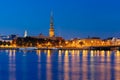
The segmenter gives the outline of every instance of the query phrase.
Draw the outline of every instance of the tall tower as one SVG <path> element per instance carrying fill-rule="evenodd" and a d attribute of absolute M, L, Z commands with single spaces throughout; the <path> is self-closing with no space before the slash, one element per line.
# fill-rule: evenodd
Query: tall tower
<path fill-rule="evenodd" d="M 24 37 L 27 37 L 27 30 L 25 30 L 24 35 Z"/>
<path fill-rule="evenodd" d="M 50 26 L 49 33 L 49 37 L 54 37 L 55 36 L 54 29 L 54 24 L 53 17 L 53 13 L 51 11 L 50 20 Z"/>

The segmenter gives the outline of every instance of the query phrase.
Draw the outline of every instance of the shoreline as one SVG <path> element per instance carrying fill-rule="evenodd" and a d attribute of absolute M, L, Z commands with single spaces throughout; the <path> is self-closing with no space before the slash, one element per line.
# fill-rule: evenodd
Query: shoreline
<path fill-rule="evenodd" d="M 98 48 L 93 48 L 89 47 L 85 48 L 56 48 L 52 47 L 54 48 L 50 48 L 42 47 L 44 48 L 32 47 L 0 47 L 0 50 L 120 50 L 120 48 L 112 48 L 108 47 L 102 48 L 104 47 L 100 48 L 102 47 Z"/>

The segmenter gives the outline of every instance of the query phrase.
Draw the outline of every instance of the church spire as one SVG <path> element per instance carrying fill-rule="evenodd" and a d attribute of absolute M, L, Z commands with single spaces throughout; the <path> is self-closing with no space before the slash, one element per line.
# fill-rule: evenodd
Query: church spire
<path fill-rule="evenodd" d="M 54 23 L 53 16 L 53 12 L 51 10 L 50 19 L 50 28 L 54 28 Z"/>
<path fill-rule="evenodd" d="M 50 26 L 49 33 L 49 37 L 54 37 L 55 36 L 54 29 L 54 23 L 53 16 L 53 12 L 51 10 L 50 19 Z"/>
<path fill-rule="evenodd" d="M 24 37 L 27 37 L 27 30 L 25 30 L 24 35 Z"/>

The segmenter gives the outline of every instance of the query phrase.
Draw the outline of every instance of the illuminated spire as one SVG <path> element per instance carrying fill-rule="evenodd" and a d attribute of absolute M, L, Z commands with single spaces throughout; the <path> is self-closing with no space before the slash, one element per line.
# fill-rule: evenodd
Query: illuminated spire
<path fill-rule="evenodd" d="M 50 28 L 54 28 L 54 23 L 53 16 L 53 12 L 51 10 L 50 19 Z"/>
<path fill-rule="evenodd" d="M 24 35 L 24 37 L 27 37 L 27 30 L 25 30 Z"/>
<path fill-rule="evenodd" d="M 49 33 L 49 37 L 54 37 L 55 36 L 54 29 L 54 23 L 53 16 L 53 12 L 51 10 L 50 19 L 50 26 Z"/>

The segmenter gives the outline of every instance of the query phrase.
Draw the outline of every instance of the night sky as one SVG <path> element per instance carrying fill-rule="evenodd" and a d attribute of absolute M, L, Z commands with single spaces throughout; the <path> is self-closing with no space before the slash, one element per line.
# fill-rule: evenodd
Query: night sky
<path fill-rule="evenodd" d="M 0 0 L 0 35 L 17 34 L 21 36 L 22 36 L 25 30 L 27 30 L 29 35 L 37 35 L 41 33 L 45 34 L 43 35 L 48 35 L 49 24 L 50 20 L 50 12 L 53 11 L 54 16 L 55 32 L 57 36 L 61 36 L 67 39 L 76 38 L 84 38 L 89 36 L 93 37 L 94 36 L 104 38 L 115 36 L 116 37 L 120 37 L 120 1 L 118 0 Z"/>

